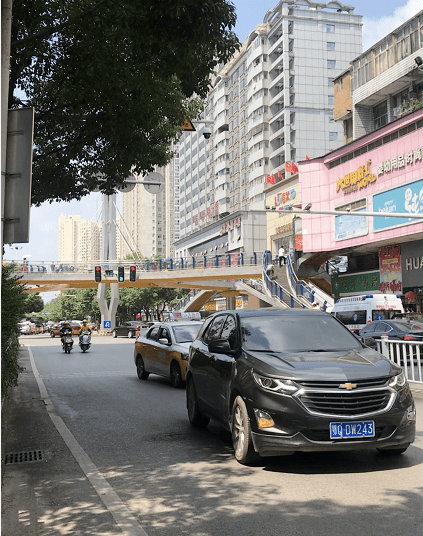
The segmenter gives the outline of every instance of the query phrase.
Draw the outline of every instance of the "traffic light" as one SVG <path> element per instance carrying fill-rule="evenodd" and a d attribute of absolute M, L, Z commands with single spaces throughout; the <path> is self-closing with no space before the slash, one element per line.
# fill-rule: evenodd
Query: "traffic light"
<path fill-rule="evenodd" d="M 123 266 L 119 266 L 118 269 L 118 282 L 124 282 L 124 268 Z"/>
<path fill-rule="evenodd" d="M 135 282 L 136 280 L 136 266 L 130 266 L 130 280 L 131 282 Z"/>
<path fill-rule="evenodd" d="M 101 266 L 95 266 L 95 281 L 97 282 L 101 282 Z"/>

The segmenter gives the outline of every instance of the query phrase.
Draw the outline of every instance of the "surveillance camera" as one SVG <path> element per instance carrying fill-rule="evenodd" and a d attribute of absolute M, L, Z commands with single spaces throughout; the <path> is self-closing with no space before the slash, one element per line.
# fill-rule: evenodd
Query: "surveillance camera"
<path fill-rule="evenodd" d="M 421 57 L 419 56 L 418 56 L 415 58 L 415 62 L 419 68 L 423 65 L 423 61 Z"/>
<path fill-rule="evenodd" d="M 211 136 L 212 132 L 211 128 L 207 127 L 204 127 L 203 130 L 203 135 L 205 139 L 209 139 Z"/>

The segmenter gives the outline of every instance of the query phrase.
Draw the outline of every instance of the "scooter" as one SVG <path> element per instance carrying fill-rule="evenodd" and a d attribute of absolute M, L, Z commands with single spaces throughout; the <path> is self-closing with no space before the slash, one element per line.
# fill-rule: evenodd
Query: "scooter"
<path fill-rule="evenodd" d="M 73 345 L 72 333 L 70 329 L 62 335 L 62 349 L 63 349 L 65 353 L 69 353 L 70 355 Z"/>
<path fill-rule="evenodd" d="M 90 331 L 82 331 L 82 332 L 79 338 L 79 345 L 83 353 L 84 353 L 88 350 L 89 350 L 91 343 L 91 336 L 89 332 Z"/>

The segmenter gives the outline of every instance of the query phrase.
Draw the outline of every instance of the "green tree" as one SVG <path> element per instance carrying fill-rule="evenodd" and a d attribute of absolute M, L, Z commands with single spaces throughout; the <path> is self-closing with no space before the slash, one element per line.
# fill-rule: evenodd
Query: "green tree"
<path fill-rule="evenodd" d="M 43 300 L 39 294 L 40 293 L 26 293 L 25 296 L 26 297 L 25 302 L 25 310 L 27 315 L 28 315 L 33 312 L 37 313 L 38 312 L 43 311 L 44 307 L 44 303 Z"/>
<path fill-rule="evenodd" d="M 180 135 L 183 119 L 197 118 L 201 103 L 208 91 L 210 76 L 219 64 L 230 59 L 239 46 L 239 40 L 232 30 L 236 21 L 235 6 L 228 0 L 85 0 L 72 1 L 53 0 L 14 0 L 13 7 L 9 107 L 34 106 L 36 113 L 32 181 L 32 203 L 38 205 L 45 201 L 79 199 L 97 188 L 110 195 L 132 173 L 143 173 L 153 170 L 154 165 L 164 166 L 171 158 L 170 143 Z M 19 88 L 24 91 L 27 101 L 21 102 L 14 91 Z"/>
<path fill-rule="evenodd" d="M 20 319 L 24 316 L 25 310 L 25 296 L 23 290 L 23 286 L 19 283 L 18 278 L 10 277 L 11 266 L 2 266 L 1 307 L 1 385 L 2 397 L 6 396 L 8 387 L 12 385 L 17 385 L 18 376 L 21 369 L 17 361 L 19 348 L 17 325 Z"/>

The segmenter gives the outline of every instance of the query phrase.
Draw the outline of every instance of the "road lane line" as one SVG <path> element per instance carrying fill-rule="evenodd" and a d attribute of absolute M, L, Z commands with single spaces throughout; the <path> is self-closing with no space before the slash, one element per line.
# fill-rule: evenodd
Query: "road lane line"
<path fill-rule="evenodd" d="M 90 459 L 60 417 L 56 414 L 54 406 L 49 396 L 46 388 L 36 366 L 31 347 L 27 346 L 29 352 L 31 365 L 35 378 L 37 382 L 41 397 L 45 404 L 49 415 L 56 428 L 97 493 L 107 509 L 111 514 L 122 531 L 127 536 L 148 536 L 145 531 L 120 499 L 117 494 Z"/>

